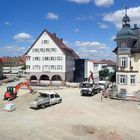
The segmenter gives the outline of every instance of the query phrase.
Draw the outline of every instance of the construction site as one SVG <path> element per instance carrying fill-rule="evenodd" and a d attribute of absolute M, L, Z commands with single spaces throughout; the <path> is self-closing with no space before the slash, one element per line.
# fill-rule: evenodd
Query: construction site
<path fill-rule="evenodd" d="M 16 98 L 10 101 L 6 100 L 3 100 L 5 93 L 8 89 L 7 87 L 13 87 L 25 81 L 25 79 L 21 79 L 18 81 L 14 81 L 2 84 L 0 90 L 0 125 L 1 123 L 0 132 L 0 139 L 9 140 L 26 140 L 24 139 L 33 140 L 45 140 L 43 139 L 52 140 L 86 140 L 134 140 L 139 140 L 140 134 L 140 126 L 139 128 L 140 120 L 140 106 L 139 102 L 119 100 L 116 100 L 102 97 L 101 92 L 92 96 L 81 96 L 79 87 L 57 86 L 53 87 L 45 86 L 44 87 L 32 86 L 31 89 L 35 90 L 34 94 L 30 93 L 30 89 L 25 86 L 21 87 L 19 90 Z M 49 106 L 43 109 L 33 109 L 29 107 L 29 103 L 33 100 L 38 96 L 38 92 L 45 92 L 47 91 L 54 91 L 60 95 L 62 99 L 62 103 Z M 16 108 L 12 111 L 4 111 L 4 105 L 10 103 L 8 102 L 15 104 Z"/>

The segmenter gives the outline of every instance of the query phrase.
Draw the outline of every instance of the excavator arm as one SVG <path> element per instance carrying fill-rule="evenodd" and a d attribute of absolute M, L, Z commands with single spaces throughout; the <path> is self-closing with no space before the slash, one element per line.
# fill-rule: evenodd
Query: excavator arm
<path fill-rule="evenodd" d="M 28 82 L 24 81 L 26 82 L 18 83 L 20 84 L 16 85 L 15 89 L 14 94 L 17 94 L 19 90 L 22 86 L 26 86 L 30 91 L 31 92 L 35 91 L 30 87 Z"/>

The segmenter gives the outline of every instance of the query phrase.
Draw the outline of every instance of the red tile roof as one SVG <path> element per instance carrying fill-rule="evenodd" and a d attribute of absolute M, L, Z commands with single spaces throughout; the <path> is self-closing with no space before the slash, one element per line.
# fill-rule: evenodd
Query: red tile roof
<path fill-rule="evenodd" d="M 2 57 L 0 58 L 3 64 L 3 66 L 14 66 L 15 65 L 16 66 L 25 64 L 26 59 L 25 56 L 21 56 L 23 57 Z"/>
<path fill-rule="evenodd" d="M 29 49 L 25 54 L 26 56 L 27 54 L 38 40 L 42 35 L 45 31 L 49 36 L 55 43 L 62 51 L 64 54 L 70 56 L 75 58 L 73 59 L 79 59 L 79 57 L 74 51 L 74 50 L 68 47 L 63 43 L 63 39 L 59 39 L 56 35 L 57 34 L 53 34 L 48 31 L 45 29 L 39 36 Z"/>
<path fill-rule="evenodd" d="M 95 64 L 107 64 L 113 66 L 115 66 L 117 64 L 111 60 L 108 60 L 104 59 L 102 60 L 89 60 Z"/>

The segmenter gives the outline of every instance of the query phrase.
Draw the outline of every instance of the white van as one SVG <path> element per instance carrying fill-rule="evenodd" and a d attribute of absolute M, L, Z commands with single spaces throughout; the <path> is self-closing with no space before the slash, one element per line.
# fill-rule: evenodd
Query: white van
<path fill-rule="evenodd" d="M 107 88 L 109 84 L 108 85 L 108 81 L 99 81 L 98 84 L 101 89 L 102 90 Z"/>

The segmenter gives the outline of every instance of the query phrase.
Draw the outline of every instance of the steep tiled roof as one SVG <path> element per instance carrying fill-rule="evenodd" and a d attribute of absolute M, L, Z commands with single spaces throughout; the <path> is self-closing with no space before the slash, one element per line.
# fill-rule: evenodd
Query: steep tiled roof
<path fill-rule="evenodd" d="M 44 32 L 48 32 L 47 33 L 49 36 L 55 43 L 62 51 L 64 54 L 70 56 L 75 58 L 73 59 L 79 59 L 79 57 L 74 51 L 74 50 L 68 47 L 63 43 L 63 39 L 59 39 L 56 35 L 57 34 L 53 34 L 48 31 L 45 29 L 36 40 L 25 54 L 26 56 L 27 54 L 38 40 L 42 35 Z"/>

